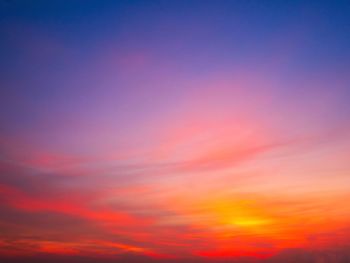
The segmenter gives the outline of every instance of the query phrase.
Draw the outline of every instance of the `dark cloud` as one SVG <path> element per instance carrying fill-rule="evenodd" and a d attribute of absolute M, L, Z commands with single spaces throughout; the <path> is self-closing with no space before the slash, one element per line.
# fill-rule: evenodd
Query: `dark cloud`
<path fill-rule="evenodd" d="M 125 254 L 117 256 L 109 256 L 111 257 L 103 256 L 99 257 L 97 256 L 93 257 L 83 256 L 67 256 L 43 254 L 21 257 L 1 257 L 1 262 L 8 263 L 59 263 L 63 262 L 70 263 L 117 263 L 121 262 L 136 263 L 151 263 L 155 262 L 160 263 L 237 263 L 316 263 L 320 262 L 333 263 L 346 263 L 350 262 L 350 248 L 337 248 L 339 249 L 315 250 L 293 249 L 285 250 L 270 258 L 266 259 L 251 258 L 247 257 L 233 258 L 214 258 L 216 259 L 208 258 L 201 258 L 163 259 L 141 256 L 130 254 Z"/>

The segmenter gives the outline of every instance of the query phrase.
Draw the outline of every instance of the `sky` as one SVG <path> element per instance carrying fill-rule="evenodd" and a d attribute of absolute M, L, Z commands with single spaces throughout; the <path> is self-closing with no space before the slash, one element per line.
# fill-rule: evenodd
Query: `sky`
<path fill-rule="evenodd" d="M 0 0 L 0 258 L 5 262 L 249 262 L 347 262 L 350 258 L 350 44 L 350 1 L 328 1 L 176 0 L 164 1 Z"/>

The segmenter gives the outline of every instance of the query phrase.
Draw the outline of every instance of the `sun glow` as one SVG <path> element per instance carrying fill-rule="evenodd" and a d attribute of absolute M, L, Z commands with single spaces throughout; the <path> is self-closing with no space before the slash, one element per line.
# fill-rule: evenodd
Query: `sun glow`
<path fill-rule="evenodd" d="M 270 220 L 258 218 L 250 218 L 246 217 L 246 218 L 243 217 L 240 217 L 236 218 L 230 219 L 228 223 L 234 225 L 234 226 L 245 227 L 264 226 L 270 223 Z"/>

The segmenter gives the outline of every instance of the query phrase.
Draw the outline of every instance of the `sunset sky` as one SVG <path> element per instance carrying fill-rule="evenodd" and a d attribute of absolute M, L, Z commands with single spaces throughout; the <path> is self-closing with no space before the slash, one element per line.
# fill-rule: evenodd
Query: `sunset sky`
<path fill-rule="evenodd" d="M 0 260 L 29 262 L 37 258 L 69 263 L 85 258 L 85 262 L 155 262 L 220 262 L 226 260 L 241 262 L 336 262 L 350 262 L 350 1 L 192 0 L 136 1 L 0 0 Z"/>

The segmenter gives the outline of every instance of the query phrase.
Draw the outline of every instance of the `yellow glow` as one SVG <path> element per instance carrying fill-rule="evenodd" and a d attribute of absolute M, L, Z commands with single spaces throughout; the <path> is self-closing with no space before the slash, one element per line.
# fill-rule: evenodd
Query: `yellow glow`
<path fill-rule="evenodd" d="M 246 228 L 263 231 L 263 227 L 267 225 L 272 223 L 272 218 L 255 202 L 251 200 L 212 200 L 205 203 L 202 213 L 212 216 L 209 216 L 216 219 L 209 224 L 216 226 L 221 226 Z"/>
<path fill-rule="evenodd" d="M 265 225 L 271 222 L 270 221 L 270 220 L 258 218 L 237 218 L 230 220 L 229 223 L 230 224 L 238 226 L 243 226 L 241 227 L 250 226 L 258 226 Z"/>

